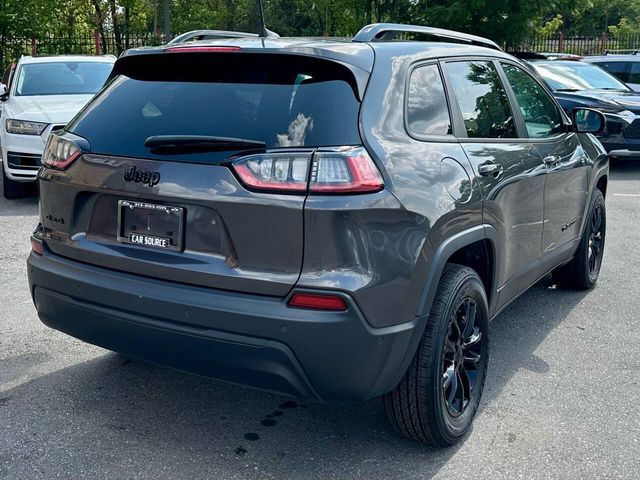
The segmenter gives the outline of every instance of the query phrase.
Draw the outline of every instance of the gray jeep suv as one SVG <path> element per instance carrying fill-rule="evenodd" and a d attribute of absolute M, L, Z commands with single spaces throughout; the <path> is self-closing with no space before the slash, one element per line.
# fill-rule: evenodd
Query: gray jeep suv
<path fill-rule="evenodd" d="M 33 235 L 28 270 L 31 291 L 39 316 L 46 325 L 102 347 L 184 370 L 287 395 L 327 401 L 364 400 L 382 396 L 391 424 L 402 434 L 426 443 L 447 446 L 466 434 L 478 407 L 487 370 L 490 318 L 551 270 L 560 285 L 585 289 L 595 286 L 603 255 L 608 158 L 593 135 L 604 125 L 601 113 L 578 108 L 570 121 L 538 78 L 488 39 L 425 27 L 379 24 L 366 27 L 350 41 L 247 37 L 129 51 L 117 61 L 108 83 L 65 129 L 50 138 L 39 174 L 41 222 Z"/>

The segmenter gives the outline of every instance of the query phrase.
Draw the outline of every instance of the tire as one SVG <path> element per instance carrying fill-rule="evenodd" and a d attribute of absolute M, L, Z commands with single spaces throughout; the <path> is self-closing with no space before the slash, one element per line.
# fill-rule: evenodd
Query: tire
<path fill-rule="evenodd" d="M 489 323 L 487 299 L 482 281 L 474 270 L 457 264 L 447 264 L 441 277 L 431 311 L 418 349 L 406 373 L 394 390 L 383 397 L 384 406 L 388 419 L 395 430 L 406 437 L 429 445 L 442 447 L 450 445 L 461 439 L 469 430 L 479 405 L 486 376 L 489 351 Z M 467 337 L 468 350 L 463 351 L 457 341 L 459 337 L 454 325 L 464 325 L 464 312 L 469 313 L 474 304 L 476 313 Z M 461 361 L 462 355 L 476 361 Z M 459 386 L 457 396 L 451 392 Z M 454 398 L 449 403 L 445 397 Z M 463 334 L 468 329 L 462 328 Z M 457 361 L 459 370 L 455 367 Z"/>
<path fill-rule="evenodd" d="M 552 272 L 553 279 L 560 287 L 579 290 L 587 290 L 596 286 L 603 258 L 606 233 L 606 207 L 604 197 L 601 191 L 596 189 L 593 194 L 587 219 L 587 224 L 574 258 L 568 263 L 556 269 Z"/>
<path fill-rule="evenodd" d="M 3 193 L 6 199 L 14 199 L 23 197 L 27 195 L 29 190 L 28 185 L 18 182 L 12 180 L 7 177 L 4 171 L 4 167 L 2 166 Z"/>

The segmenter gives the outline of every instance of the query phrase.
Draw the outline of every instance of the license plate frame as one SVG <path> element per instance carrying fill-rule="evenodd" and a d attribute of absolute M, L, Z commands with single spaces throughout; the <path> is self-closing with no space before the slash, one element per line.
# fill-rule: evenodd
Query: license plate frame
<path fill-rule="evenodd" d="M 117 240 L 122 243 L 161 250 L 183 251 L 184 241 L 185 208 L 181 207 L 131 200 L 118 200 L 117 229 Z M 160 215 L 159 222 L 165 229 L 165 234 L 152 227 L 151 220 L 152 215 Z M 145 214 L 147 219 L 147 227 L 145 231 L 139 230 L 136 222 L 140 222 Z M 166 231 L 167 226 L 171 228 L 171 231 Z"/>

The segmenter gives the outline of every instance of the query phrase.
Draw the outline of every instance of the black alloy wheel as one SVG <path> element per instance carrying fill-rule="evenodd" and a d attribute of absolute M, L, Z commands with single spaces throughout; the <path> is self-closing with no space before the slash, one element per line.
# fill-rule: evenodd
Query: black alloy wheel
<path fill-rule="evenodd" d="M 602 262 L 602 256 L 604 248 L 604 224 L 603 220 L 604 216 L 604 204 L 595 204 L 591 216 L 591 231 L 589 236 L 588 245 L 587 262 L 590 281 L 594 283 L 597 280 Z"/>
<path fill-rule="evenodd" d="M 388 419 L 395 430 L 405 436 L 423 443 L 436 446 L 448 446 L 462 439 L 470 429 L 479 405 L 487 372 L 489 352 L 489 309 L 484 285 L 477 272 L 466 266 L 450 263 L 445 266 L 425 328 L 421 342 L 406 373 L 394 390 L 384 395 L 383 400 Z"/>
<path fill-rule="evenodd" d="M 586 224 L 578 247 L 573 258 L 568 263 L 557 268 L 553 272 L 553 277 L 558 286 L 581 290 L 591 289 L 596 285 L 600 272 L 603 259 L 606 234 L 606 206 L 603 194 L 600 190 L 596 189 L 593 194 L 589 210 L 586 216 Z"/>
<path fill-rule="evenodd" d="M 482 333 L 478 319 L 478 307 L 474 299 L 466 297 L 454 312 L 450 319 L 448 335 L 444 345 L 442 380 L 442 392 L 448 413 L 453 417 L 458 417 L 463 414 L 471 399 L 473 391 L 477 389 L 478 375 L 478 366 L 482 358 L 481 345 Z"/>

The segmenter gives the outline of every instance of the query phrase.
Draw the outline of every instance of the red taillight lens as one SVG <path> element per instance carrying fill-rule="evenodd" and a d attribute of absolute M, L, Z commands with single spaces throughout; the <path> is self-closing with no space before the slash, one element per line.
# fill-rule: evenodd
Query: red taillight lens
<path fill-rule="evenodd" d="M 32 237 L 31 236 L 30 243 L 31 241 L 32 251 L 35 253 L 39 255 L 43 255 L 43 250 L 42 243 L 38 240 Z"/>
<path fill-rule="evenodd" d="M 342 311 L 347 310 L 347 305 L 345 301 L 342 297 L 335 295 L 330 295 L 306 293 L 295 293 L 288 302 L 288 306 L 292 307 L 314 309 L 319 310 Z"/>
<path fill-rule="evenodd" d="M 177 53 L 175 52 L 191 53 L 198 52 L 202 53 L 207 52 L 229 52 L 238 51 L 242 48 L 235 46 L 222 47 L 218 47 L 192 46 L 179 46 L 177 47 L 170 47 L 164 50 L 166 52 L 170 52 Z"/>
<path fill-rule="evenodd" d="M 334 152 L 317 152 L 314 156 L 314 162 L 312 170 L 309 191 L 313 193 L 352 193 L 375 192 L 381 190 L 384 185 L 383 180 L 373 161 L 363 148 L 355 148 L 350 150 Z"/>
<path fill-rule="evenodd" d="M 294 193 L 337 194 L 375 192 L 381 190 L 384 186 L 383 180 L 376 166 L 363 147 L 344 147 L 324 151 L 319 150 L 314 153 L 312 159 L 310 153 L 301 152 L 271 153 L 245 156 L 232 163 L 232 167 L 244 184 L 253 189 Z"/>
<path fill-rule="evenodd" d="M 50 136 L 44 151 L 41 163 L 47 167 L 63 170 L 73 163 L 80 155 L 82 153 L 79 147 L 73 142 L 54 134 L 50 135 Z"/>
<path fill-rule="evenodd" d="M 310 157 L 310 153 L 274 153 L 272 154 L 259 154 L 246 156 L 233 163 L 232 166 L 245 184 L 253 189 L 287 192 L 306 192 Z"/>

